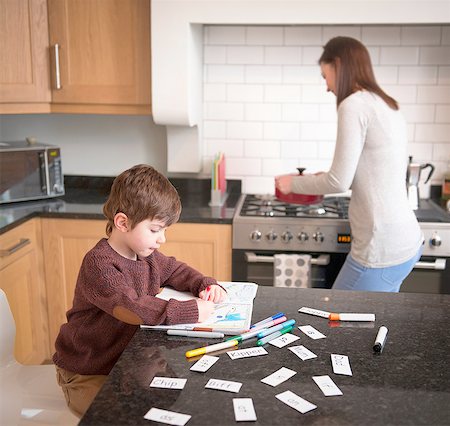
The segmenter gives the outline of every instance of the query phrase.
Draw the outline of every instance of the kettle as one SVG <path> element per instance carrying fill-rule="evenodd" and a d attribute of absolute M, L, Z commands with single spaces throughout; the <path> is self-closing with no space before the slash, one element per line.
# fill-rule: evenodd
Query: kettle
<path fill-rule="evenodd" d="M 424 164 L 412 163 L 412 156 L 409 156 L 409 161 L 407 169 L 406 183 L 409 202 L 413 210 L 418 209 L 419 205 L 420 196 L 419 195 L 419 182 L 422 169 L 431 168 L 425 182 L 426 183 L 430 180 L 435 168 L 432 164 L 428 163 Z"/>

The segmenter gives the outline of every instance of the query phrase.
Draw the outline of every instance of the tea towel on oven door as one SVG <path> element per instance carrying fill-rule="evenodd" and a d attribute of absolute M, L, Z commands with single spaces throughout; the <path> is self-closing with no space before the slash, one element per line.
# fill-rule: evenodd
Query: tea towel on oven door
<path fill-rule="evenodd" d="M 306 288 L 311 287 L 311 255 L 305 254 L 276 254 L 274 257 L 274 287 Z"/>

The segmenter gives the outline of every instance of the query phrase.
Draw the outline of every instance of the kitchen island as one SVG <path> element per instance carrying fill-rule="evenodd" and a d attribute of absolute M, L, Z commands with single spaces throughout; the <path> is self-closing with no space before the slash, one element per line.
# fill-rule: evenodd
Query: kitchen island
<path fill-rule="evenodd" d="M 152 425 L 143 417 L 152 407 L 192 415 L 187 425 L 235 425 L 232 398 L 252 398 L 257 418 L 252 424 L 274 425 L 318 424 L 323 425 L 450 424 L 450 378 L 449 365 L 450 329 L 450 295 L 352 292 L 315 289 L 291 289 L 260 286 L 254 304 L 253 318 L 254 322 L 283 310 L 289 319 L 296 319 L 296 329 L 291 332 L 301 338 L 280 349 L 266 343 L 267 355 L 233 360 L 225 352 L 212 354 L 220 358 L 206 373 L 189 371 L 195 360 L 185 358 L 185 351 L 213 343 L 211 339 L 192 338 L 168 336 L 162 331 L 138 330 L 111 372 L 107 381 L 79 425 Z M 376 322 L 331 322 L 327 319 L 297 312 L 303 306 L 331 312 L 367 312 L 376 314 Z M 274 396 L 289 390 L 318 407 L 303 415 L 280 401 Z M 188 379 L 183 390 L 150 388 L 149 384 L 155 376 Z M 344 395 L 325 397 L 311 377 L 328 374 Z M 330 358 L 331 354 L 348 355 L 353 376 L 333 374 Z M 238 393 L 206 389 L 205 385 L 210 378 L 239 382 L 243 385 Z M 294 370 L 297 374 L 274 388 L 260 381 L 282 367 Z M 387 341 L 381 354 L 375 354 L 372 348 L 380 325 L 388 327 Z M 303 361 L 287 348 L 303 345 L 318 357 Z M 327 337 L 315 341 L 301 332 L 297 326 L 310 325 Z M 238 345 L 240 350 L 256 346 L 256 339 L 249 339 Z"/>

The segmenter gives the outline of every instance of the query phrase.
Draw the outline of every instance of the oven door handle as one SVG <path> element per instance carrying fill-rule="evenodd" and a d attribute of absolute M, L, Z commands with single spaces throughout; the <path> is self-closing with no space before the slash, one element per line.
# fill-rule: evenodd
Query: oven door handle
<path fill-rule="evenodd" d="M 446 259 L 442 258 L 438 258 L 433 262 L 429 262 L 419 261 L 415 264 L 414 269 L 424 269 L 431 270 L 429 269 L 436 270 L 445 270 L 446 268 Z"/>
<path fill-rule="evenodd" d="M 274 263 L 274 256 L 269 256 L 257 255 L 253 252 L 245 252 L 245 258 L 248 263 Z M 330 263 L 330 256 L 322 254 L 315 258 L 311 259 L 311 265 L 325 266 Z"/>

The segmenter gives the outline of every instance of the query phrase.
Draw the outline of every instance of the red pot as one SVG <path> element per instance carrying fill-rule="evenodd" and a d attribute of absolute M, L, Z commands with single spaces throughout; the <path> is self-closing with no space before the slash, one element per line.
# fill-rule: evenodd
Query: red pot
<path fill-rule="evenodd" d="M 292 193 L 284 194 L 277 188 L 275 188 L 275 195 L 277 199 L 283 202 L 294 204 L 307 205 L 315 204 L 319 204 L 323 201 L 324 195 L 319 195 L 304 194 Z M 291 174 L 294 176 L 302 175 L 305 168 L 298 168 L 299 174 Z"/>

